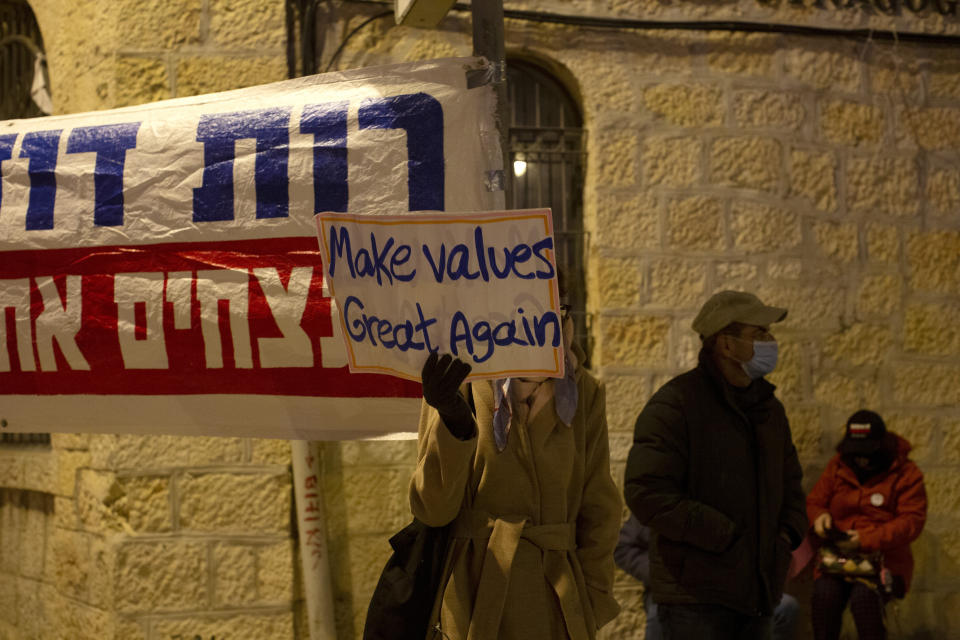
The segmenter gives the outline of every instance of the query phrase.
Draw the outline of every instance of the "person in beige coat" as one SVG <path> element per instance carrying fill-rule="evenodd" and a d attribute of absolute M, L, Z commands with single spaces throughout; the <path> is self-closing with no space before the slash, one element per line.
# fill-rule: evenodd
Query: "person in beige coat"
<path fill-rule="evenodd" d="M 432 527 L 453 523 L 447 564 L 448 580 L 438 596 L 427 638 L 457 640 L 593 640 L 598 629 L 616 616 L 620 608 L 612 595 L 615 547 L 621 518 L 621 499 L 610 473 L 604 389 L 588 371 L 578 365 L 584 355 L 565 338 L 567 378 L 477 381 L 461 386 L 471 367 L 449 355 L 431 354 L 424 367 L 424 399 L 420 420 L 418 463 L 410 484 L 410 503 L 414 516 Z M 573 336 L 571 319 L 565 320 L 564 336 Z M 463 394 L 472 393 L 475 415 Z"/>

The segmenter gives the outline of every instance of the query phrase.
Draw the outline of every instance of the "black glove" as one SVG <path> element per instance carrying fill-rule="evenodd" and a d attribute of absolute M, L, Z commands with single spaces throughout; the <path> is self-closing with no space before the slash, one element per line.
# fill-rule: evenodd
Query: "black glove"
<path fill-rule="evenodd" d="M 441 356 L 434 352 L 428 356 L 421 373 L 423 395 L 425 402 L 436 409 L 444 423 L 453 435 L 463 441 L 472 438 L 475 432 L 473 414 L 466 400 L 458 389 L 471 370 L 471 366 L 447 353 Z"/>

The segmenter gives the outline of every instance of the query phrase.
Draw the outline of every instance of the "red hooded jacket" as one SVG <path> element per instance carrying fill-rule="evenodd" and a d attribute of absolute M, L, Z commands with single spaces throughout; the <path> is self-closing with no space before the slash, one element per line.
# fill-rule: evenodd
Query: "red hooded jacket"
<path fill-rule="evenodd" d="M 842 530 L 856 529 L 860 537 L 860 549 L 865 552 L 882 551 L 885 565 L 894 575 L 900 575 L 909 589 L 914 563 L 909 545 L 922 531 L 926 518 L 927 502 L 922 472 L 908 457 L 911 446 L 904 438 L 897 436 L 897 456 L 889 469 L 861 484 L 853 470 L 843 462 L 839 453 L 832 458 L 807 498 L 807 513 L 811 523 L 823 513 L 829 511 L 835 527 Z M 819 577 L 819 568 L 814 574 Z"/>

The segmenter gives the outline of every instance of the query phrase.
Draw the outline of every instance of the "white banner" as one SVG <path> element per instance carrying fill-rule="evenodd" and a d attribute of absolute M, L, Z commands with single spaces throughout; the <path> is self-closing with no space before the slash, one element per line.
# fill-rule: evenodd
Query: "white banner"
<path fill-rule="evenodd" d="M 551 212 L 546 209 L 459 214 L 427 213 L 387 216 L 323 213 L 317 216 L 326 277 L 337 302 L 351 372 L 381 372 L 419 381 L 421 368 L 428 352 L 452 353 L 472 366 L 469 379 L 495 379 L 520 375 L 563 377 L 562 337 Z"/>
<path fill-rule="evenodd" d="M 411 210 L 469 211 L 495 208 L 501 203 L 486 187 L 490 173 L 501 165 L 488 69 L 477 59 L 450 59 L 302 78 L 259 87 L 103 112 L 0 122 L 0 304 L 5 321 L 0 323 L 0 414 L 10 431 L 72 431 L 249 435 L 313 439 L 359 437 L 415 429 L 420 385 L 392 377 L 349 373 L 335 305 L 326 288 L 313 218 L 319 211 L 400 212 Z"/>

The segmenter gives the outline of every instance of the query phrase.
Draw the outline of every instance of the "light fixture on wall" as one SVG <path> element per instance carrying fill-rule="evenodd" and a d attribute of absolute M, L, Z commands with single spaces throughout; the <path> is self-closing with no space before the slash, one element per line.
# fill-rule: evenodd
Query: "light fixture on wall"
<path fill-rule="evenodd" d="M 527 170 L 527 162 L 521 158 L 517 158 L 513 163 L 513 169 L 515 176 L 519 178 L 524 176 Z"/>

